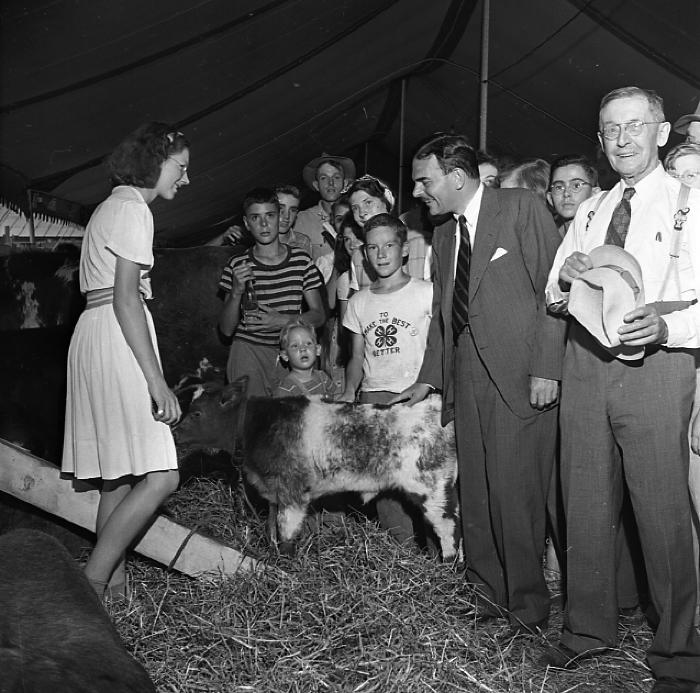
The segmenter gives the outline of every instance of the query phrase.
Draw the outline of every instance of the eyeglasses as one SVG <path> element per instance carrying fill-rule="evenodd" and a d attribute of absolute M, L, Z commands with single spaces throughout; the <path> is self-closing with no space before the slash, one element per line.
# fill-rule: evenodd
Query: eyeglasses
<path fill-rule="evenodd" d="M 567 183 L 561 182 L 556 182 L 551 185 L 550 188 L 551 193 L 555 195 L 563 195 L 566 190 L 570 190 L 571 192 L 578 193 L 587 186 L 591 187 L 592 184 L 582 179 L 573 179 Z"/>
<path fill-rule="evenodd" d="M 186 174 L 188 169 L 188 165 L 183 164 L 172 156 L 168 156 L 167 158 L 174 161 L 180 168 L 180 173 L 182 178 L 185 174 Z"/>
<path fill-rule="evenodd" d="M 664 121 L 647 121 L 633 120 L 625 123 L 614 123 L 605 125 L 599 133 L 604 139 L 611 140 L 617 139 L 622 131 L 634 137 L 641 135 L 645 125 L 652 124 L 658 124 Z"/>
<path fill-rule="evenodd" d="M 696 181 L 700 180 L 700 170 L 686 171 L 680 175 L 674 171 L 670 170 L 667 172 L 674 178 L 689 186 L 693 186 Z"/>

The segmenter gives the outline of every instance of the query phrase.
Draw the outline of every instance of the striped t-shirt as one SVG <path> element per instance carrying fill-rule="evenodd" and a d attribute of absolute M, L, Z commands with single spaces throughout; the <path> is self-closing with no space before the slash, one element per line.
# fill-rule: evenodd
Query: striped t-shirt
<path fill-rule="evenodd" d="M 297 247 L 288 247 L 287 257 L 279 265 L 267 265 L 258 261 L 253 254 L 253 248 L 249 249 L 245 254 L 233 257 L 224 268 L 219 286 L 226 294 L 232 291 L 232 277 L 234 268 L 246 262 L 253 266 L 254 286 L 259 304 L 263 304 L 285 315 L 300 315 L 302 307 L 303 292 L 324 287 L 320 274 L 307 253 Z M 279 343 L 279 335 L 272 332 L 255 332 L 248 329 L 241 321 L 236 328 L 235 338 L 256 344 L 276 347 Z"/>

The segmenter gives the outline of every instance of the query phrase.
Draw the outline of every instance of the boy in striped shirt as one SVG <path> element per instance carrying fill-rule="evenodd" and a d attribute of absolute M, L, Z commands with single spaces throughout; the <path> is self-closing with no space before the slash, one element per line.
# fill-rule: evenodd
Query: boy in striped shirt
<path fill-rule="evenodd" d="M 248 375 L 248 396 L 271 396 L 278 380 L 285 376 L 286 372 L 278 362 L 278 343 L 280 331 L 285 325 L 300 318 L 313 327 L 318 327 L 324 323 L 325 315 L 321 295 L 323 283 L 320 275 L 309 255 L 299 248 L 292 248 L 279 241 L 279 204 L 273 189 L 259 188 L 248 193 L 243 201 L 244 223 L 256 242 L 245 254 L 231 258 L 223 270 L 219 286 L 226 296 L 219 321 L 219 327 L 224 335 L 233 337 L 226 370 L 229 383 L 242 375 Z M 259 309 L 244 314 L 241 304 L 247 281 L 253 281 Z M 302 303 L 307 308 L 302 314 Z"/>

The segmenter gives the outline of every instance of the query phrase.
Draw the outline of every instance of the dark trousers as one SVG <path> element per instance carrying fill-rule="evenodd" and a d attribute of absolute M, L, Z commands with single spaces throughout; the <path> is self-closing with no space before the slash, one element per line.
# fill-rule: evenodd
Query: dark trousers
<path fill-rule="evenodd" d="M 688 428 L 695 383 L 694 357 L 679 351 L 651 350 L 642 361 L 621 361 L 610 357 L 578 324 L 573 324 L 568 343 L 562 385 L 561 424 L 562 483 L 567 522 L 568 564 L 567 605 L 562 642 L 576 652 L 615 645 L 617 638 L 618 607 L 616 579 L 620 515 L 626 481 L 644 558 L 651 602 L 659 618 L 658 626 L 647 659 L 655 676 L 673 676 L 700 681 L 700 641 L 693 627 L 696 592 L 688 487 Z"/>
<path fill-rule="evenodd" d="M 495 605 L 509 610 L 515 619 L 527 623 L 535 623 L 549 616 L 550 600 L 542 569 L 542 557 L 545 543 L 546 505 L 555 449 L 557 416 L 556 410 L 537 412 L 525 420 L 517 416 L 506 405 L 479 356 L 470 334 L 464 331 L 460 336 L 455 353 L 454 375 L 455 389 L 455 425 L 459 465 L 459 484 L 465 557 L 468 577 Z"/>

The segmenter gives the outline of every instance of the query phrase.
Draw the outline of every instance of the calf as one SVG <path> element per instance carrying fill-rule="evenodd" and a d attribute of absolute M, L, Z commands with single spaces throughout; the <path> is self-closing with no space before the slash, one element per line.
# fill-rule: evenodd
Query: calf
<path fill-rule="evenodd" d="M 155 693 L 155 688 L 143 667 L 127 653 L 110 619 L 80 568 L 58 541 L 43 533 L 29 530 L 17 530 L 0 536 L 0 691 L 70 693 Z"/>
<path fill-rule="evenodd" d="M 270 504 L 272 539 L 279 533 L 281 551 L 289 553 L 311 501 L 326 494 L 358 490 L 366 502 L 383 490 L 398 489 L 419 506 L 439 539 L 444 560 L 455 558 L 458 535 L 458 509 L 455 490 L 457 470 L 453 425 L 443 428 L 440 424 L 440 397 L 433 396 L 412 407 L 330 403 L 299 397 L 278 399 L 245 398 L 246 380 L 245 376 L 227 386 L 205 385 L 193 400 L 188 414 L 174 431 L 179 449 L 242 450 L 243 470 L 248 480 Z"/>

